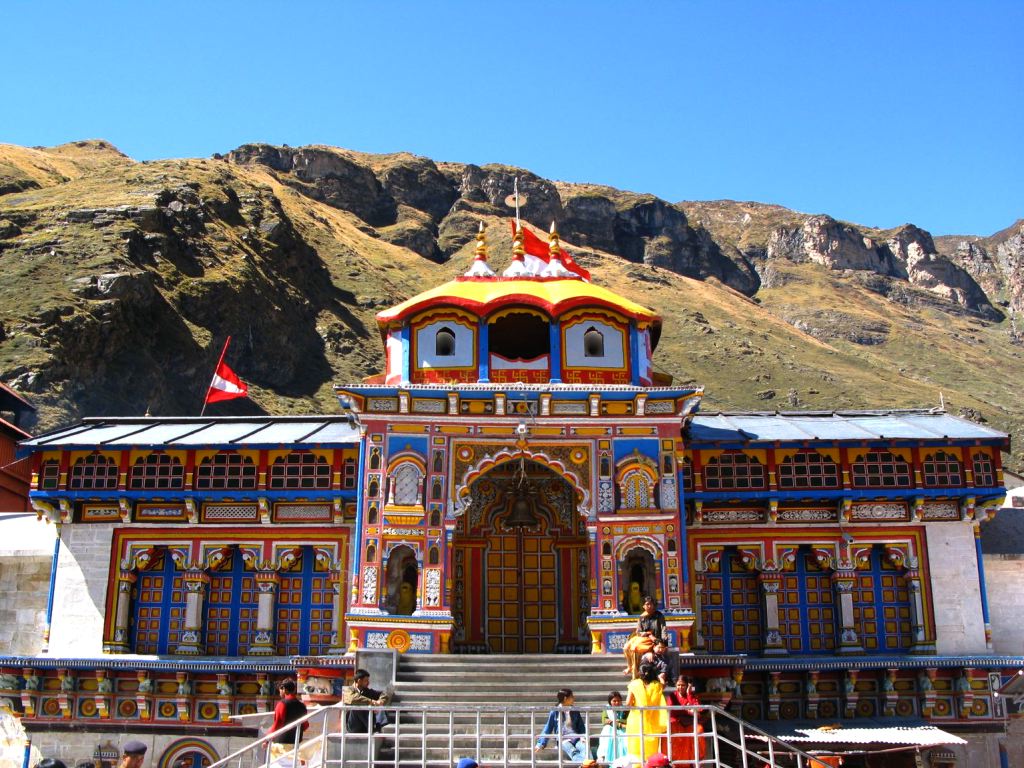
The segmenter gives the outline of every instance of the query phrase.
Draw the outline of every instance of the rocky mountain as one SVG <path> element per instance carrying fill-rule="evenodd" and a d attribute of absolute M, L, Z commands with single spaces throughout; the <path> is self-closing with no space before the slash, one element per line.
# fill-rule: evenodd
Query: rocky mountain
<path fill-rule="evenodd" d="M 406 154 L 370 155 L 335 148 L 246 145 L 214 158 L 134 162 L 103 141 L 84 141 L 52 148 L 0 147 L 0 378 L 39 405 L 38 430 L 88 415 L 197 413 L 223 338 L 234 337 L 227 360 L 251 385 L 252 398 L 215 405 L 218 413 L 333 412 L 332 385 L 378 372 L 383 351 L 373 316 L 380 309 L 466 270 L 477 226 L 486 222 L 492 263 L 502 268 L 511 254 L 507 199 L 518 177 L 525 219 L 541 231 L 555 220 L 564 243 L 597 281 L 664 314 L 665 330 L 655 363 L 678 380 L 705 384 L 705 410 L 938 406 L 941 395 L 947 407 L 1021 436 L 1024 414 L 1014 385 L 1023 368 L 1017 318 L 1024 302 L 1024 221 L 990 237 L 935 237 L 912 225 L 879 230 L 769 205 L 728 201 L 670 203 L 650 195 L 544 179 L 523 169 L 441 162 Z"/>

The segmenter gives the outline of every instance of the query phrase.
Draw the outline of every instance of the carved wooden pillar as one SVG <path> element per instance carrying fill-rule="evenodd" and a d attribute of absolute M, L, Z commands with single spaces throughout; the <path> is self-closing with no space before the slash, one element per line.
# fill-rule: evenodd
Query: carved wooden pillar
<path fill-rule="evenodd" d="M 120 569 L 118 575 L 116 589 L 114 618 L 111 630 L 111 638 L 106 644 L 104 651 L 110 653 L 131 653 L 129 626 L 130 622 L 132 590 L 137 580 L 137 575 L 133 570 Z"/>
<path fill-rule="evenodd" d="M 705 584 L 705 576 L 704 565 L 700 562 L 694 562 L 694 584 L 693 607 L 694 620 L 691 632 L 691 649 L 694 653 L 703 654 L 707 653 L 705 640 L 702 627 L 702 608 L 703 592 Z"/>
<path fill-rule="evenodd" d="M 764 608 L 765 625 L 764 646 L 763 654 L 769 656 L 788 655 L 788 651 L 783 641 L 780 629 L 778 592 L 781 583 L 782 573 L 776 570 L 763 570 L 758 575 L 758 579 L 761 589 Z"/>
<path fill-rule="evenodd" d="M 344 582 L 345 574 L 340 568 L 332 571 L 331 576 L 331 583 L 333 590 L 332 639 L 331 645 L 328 651 L 328 655 L 344 655 L 348 649 L 344 630 L 345 600 Z"/>
<path fill-rule="evenodd" d="M 210 582 L 210 577 L 204 570 L 192 569 L 184 572 L 184 581 L 186 592 L 185 620 L 180 642 L 174 652 L 180 655 L 203 655 L 205 651 L 203 632 L 204 607 L 207 588 Z"/>
<path fill-rule="evenodd" d="M 924 608 L 923 601 L 922 586 L 918 569 L 916 558 L 911 558 L 907 565 L 907 569 L 904 575 L 910 595 L 910 601 L 912 632 L 912 643 L 910 649 L 910 653 L 929 653 L 934 652 L 934 643 L 930 642 L 925 633 Z"/>
<path fill-rule="evenodd" d="M 255 575 L 255 581 L 258 594 L 256 632 L 252 643 L 249 648 L 248 655 L 259 656 L 276 655 L 276 646 L 275 642 L 276 628 L 275 618 L 277 589 L 280 582 L 280 577 L 276 571 L 258 571 Z"/>
<path fill-rule="evenodd" d="M 856 575 L 855 571 L 844 568 L 836 571 L 832 574 L 832 581 L 835 592 L 838 598 L 840 625 L 840 646 L 838 650 L 838 654 L 863 654 L 864 650 L 857 634 L 854 616 L 853 592 L 856 581 Z"/>

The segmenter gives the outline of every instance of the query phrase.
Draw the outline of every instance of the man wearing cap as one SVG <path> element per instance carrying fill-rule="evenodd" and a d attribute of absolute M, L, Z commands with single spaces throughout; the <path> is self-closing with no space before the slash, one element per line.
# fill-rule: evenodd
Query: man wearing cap
<path fill-rule="evenodd" d="M 290 723 L 303 717 L 307 714 L 307 709 L 297 696 L 297 686 L 293 678 L 286 678 L 277 685 L 280 698 L 275 707 L 274 718 L 271 728 L 271 732 L 280 730 Z M 289 752 L 294 748 L 297 735 L 295 727 L 279 734 L 270 744 L 271 758 L 276 759 Z M 309 728 L 308 720 L 302 724 L 302 732 Z"/>
<path fill-rule="evenodd" d="M 117 768 L 141 768 L 147 751 L 147 746 L 144 742 L 132 739 L 126 742 L 122 747 L 122 757 Z"/>
<path fill-rule="evenodd" d="M 480 765 L 475 759 L 468 757 L 462 757 L 458 762 L 456 768 L 486 768 L 486 766 Z"/>

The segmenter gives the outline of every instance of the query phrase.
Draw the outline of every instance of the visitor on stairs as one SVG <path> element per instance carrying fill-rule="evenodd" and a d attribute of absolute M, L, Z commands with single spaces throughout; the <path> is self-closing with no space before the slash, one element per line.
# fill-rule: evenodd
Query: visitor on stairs
<path fill-rule="evenodd" d="M 628 754 L 633 757 L 635 763 L 644 763 L 646 759 L 659 751 L 661 747 L 661 738 L 667 730 L 667 718 L 664 706 L 663 687 L 653 667 L 647 664 L 641 664 L 639 672 L 640 676 L 631 681 L 627 690 L 626 706 L 637 708 L 629 711 L 626 725 Z"/>
<path fill-rule="evenodd" d="M 346 715 L 346 726 L 349 732 L 364 733 L 370 732 L 370 713 L 367 707 L 384 707 L 391 701 L 391 694 L 390 690 L 383 692 L 370 688 L 370 673 L 364 669 L 357 669 L 354 675 L 353 684 L 343 689 L 343 702 L 346 706 L 351 708 Z M 389 722 L 386 713 L 382 710 L 377 710 L 373 716 L 373 732 L 379 731 Z"/>
<path fill-rule="evenodd" d="M 677 680 L 675 689 L 665 691 L 665 703 L 670 708 L 668 714 L 668 735 L 665 740 L 663 751 L 670 757 L 672 765 L 682 768 L 694 765 L 695 759 L 703 760 L 706 753 L 706 742 L 702 735 L 704 731 L 697 719 L 697 710 L 673 708 L 674 707 L 697 707 L 700 703 L 691 680 L 681 677 Z"/>
<path fill-rule="evenodd" d="M 649 664 L 653 666 L 661 683 L 666 687 L 672 684 L 671 676 L 669 671 L 667 651 L 668 649 L 667 642 L 661 638 L 656 638 L 653 645 L 652 649 L 641 657 L 640 664 Z"/>
<path fill-rule="evenodd" d="M 535 752 L 539 752 L 546 747 L 550 736 L 556 736 L 568 760 L 573 763 L 581 763 L 590 757 L 585 725 L 581 714 L 571 708 L 574 702 L 574 696 L 571 689 L 564 688 L 556 691 L 558 706 L 550 712 L 542 734 L 537 740 Z"/>
<path fill-rule="evenodd" d="M 665 617 L 660 611 L 656 610 L 654 598 L 646 595 L 643 600 L 643 611 L 639 617 L 636 629 L 626 642 L 623 650 L 627 665 L 623 672 L 632 678 L 636 678 L 641 657 L 653 648 L 656 639 L 664 640 L 667 644 L 667 631 Z"/>
<path fill-rule="evenodd" d="M 597 754 L 597 760 L 602 763 L 613 763 L 627 754 L 625 735 L 625 727 L 627 712 L 622 708 L 623 702 L 621 694 L 617 691 L 612 691 L 608 696 L 607 701 L 610 707 L 602 712 L 602 727 Z"/>
<path fill-rule="evenodd" d="M 271 732 L 277 731 L 288 724 L 301 718 L 307 714 L 307 708 L 297 697 L 297 687 L 295 681 L 290 678 L 286 678 L 277 685 L 280 698 L 275 707 L 273 723 L 270 728 Z M 296 739 L 296 728 L 292 728 L 275 736 L 270 744 L 270 756 L 273 761 L 289 752 L 295 747 Z M 308 729 L 310 723 L 306 722 L 302 724 L 302 732 Z"/>

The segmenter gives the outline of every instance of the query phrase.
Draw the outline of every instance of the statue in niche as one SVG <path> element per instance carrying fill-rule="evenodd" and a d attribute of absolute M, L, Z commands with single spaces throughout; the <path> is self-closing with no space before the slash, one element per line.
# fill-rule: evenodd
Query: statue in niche
<path fill-rule="evenodd" d="M 656 595 L 653 573 L 653 559 L 649 552 L 643 550 L 635 549 L 627 554 L 621 572 L 622 583 L 626 585 L 622 601 L 622 610 L 631 615 L 639 615 L 643 609 L 643 595 Z"/>
<path fill-rule="evenodd" d="M 414 554 L 411 548 L 407 546 L 400 546 L 393 550 L 388 557 L 387 571 L 386 594 L 384 601 L 384 608 L 390 613 L 398 615 L 411 615 L 416 609 L 419 568 Z"/>

